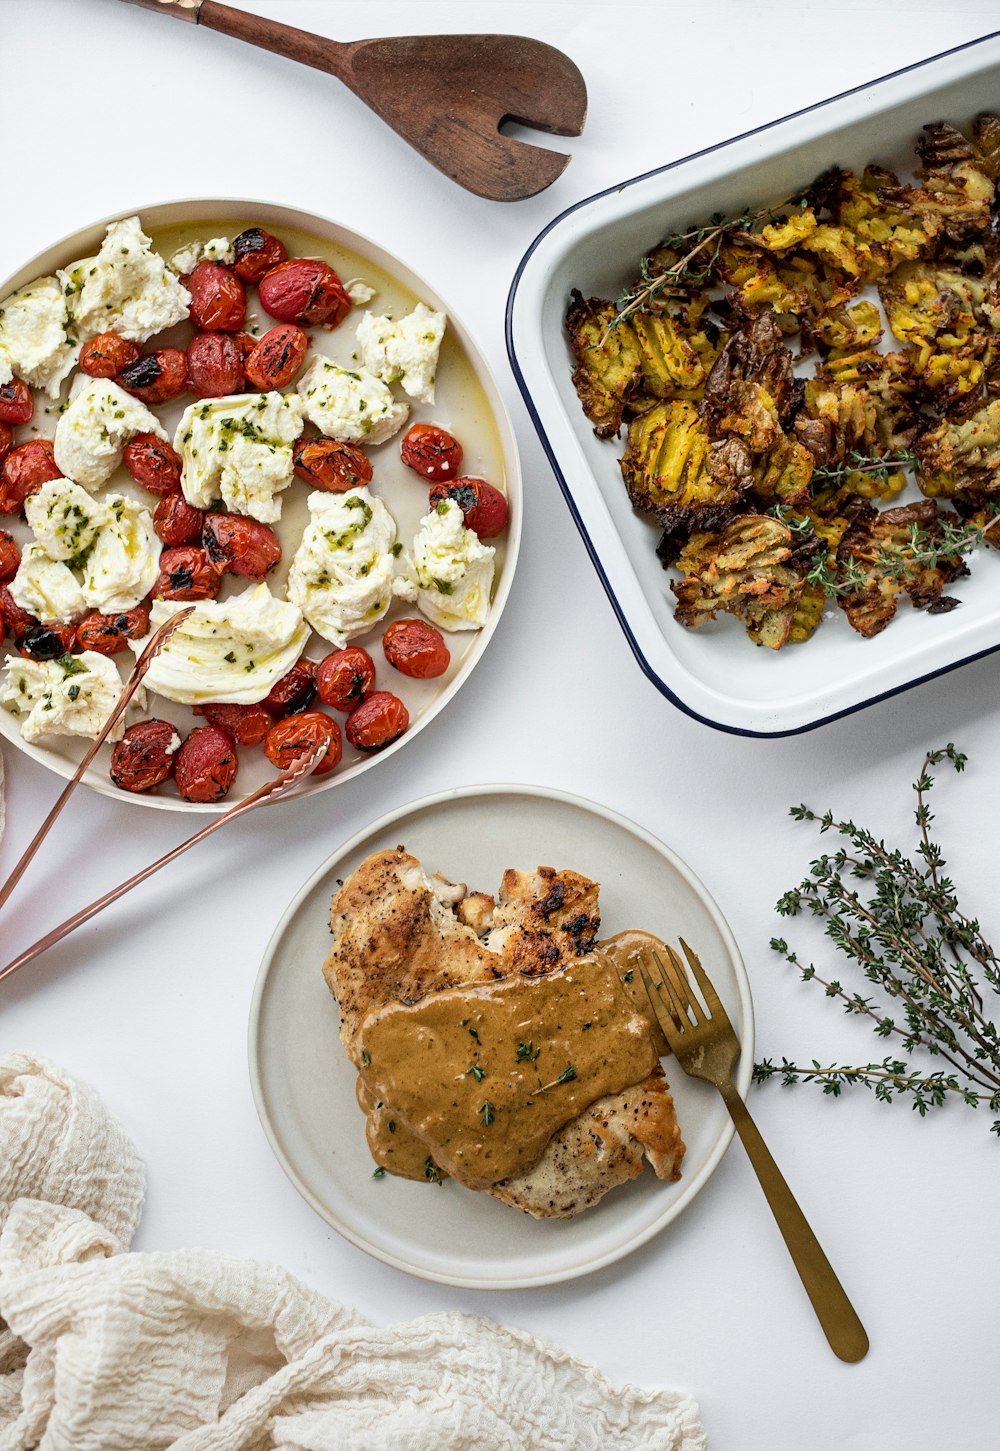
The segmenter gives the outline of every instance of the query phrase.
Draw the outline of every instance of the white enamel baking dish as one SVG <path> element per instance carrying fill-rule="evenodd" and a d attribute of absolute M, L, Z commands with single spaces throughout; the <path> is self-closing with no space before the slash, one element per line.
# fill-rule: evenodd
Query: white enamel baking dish
<path fill-rule="evenodd" d="M 624 442 L 597 440 L 570 383 L 572 365 L 562 323 L 572 287 L 586 295 L 614 298 L 637 276 L 639 258 L 665 234 L 712 217 L 779 201 L 834 164 L 859 170 L 875 159 L 907 175 L 914 167 L 913 144 L 924 124 L 946 118 L 961 126 L 982 110 L 1000 110 L 1000 31 L 602 192 L 563 213 L 537 238 L 520 263 L 508 300 L 507 343 L 515 375 L 574 518 L 636 658 L 652 682 L 681 709 L 716 728 L 747 735 L 772 736 L 800 732 L 863 707 L 1000 648 L 1000 555 L 991 550 L 975 551 L 971 576 L 948 589 L 962 600 L 961 608 L 933 617 L 902 604 L 896 619 L 876 638 L 864 641 L 835 610 L 811 642 L 776 652 L 752 647 L 738 622 L 724 618 L 691 632 L 674 621 L 669 579 L 653 553 L 659 531 L 632 511 L 616 464 Z"/>

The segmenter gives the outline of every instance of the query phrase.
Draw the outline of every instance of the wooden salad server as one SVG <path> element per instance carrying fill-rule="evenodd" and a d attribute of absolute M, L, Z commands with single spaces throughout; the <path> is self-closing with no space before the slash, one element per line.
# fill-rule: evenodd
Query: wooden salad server
<path fill-rule="evenodd" d="M 434 166 L 471 192 L 492 200 L 513 201 L 533 196 L 555 182 L 571 157 L 501 135 L 499 127 L 507 120 L 556 135 L 579 135 L 584 125 L 587 103 L 586 85 L 578 68 L 564 53 L 542 41 L 515 35 L 442 35 L 380 38 L 341 43 L 210 0 L 125 0 L 228 35 L 334 75 Z"/>

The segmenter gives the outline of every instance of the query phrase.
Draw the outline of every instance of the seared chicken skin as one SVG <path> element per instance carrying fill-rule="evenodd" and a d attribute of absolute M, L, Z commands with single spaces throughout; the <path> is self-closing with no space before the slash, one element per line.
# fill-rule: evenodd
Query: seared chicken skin
<path fill-rule="evenodd" d="M 408 1003 L 444 988 L 485 982 L 518 972 L 531 977 L 551 972 L 590 952 L 599 931 L 598 885 L 577 873 L 542 867 L 533 872 L 506 870 L 497 901 L 440 877 L 427 877 L 419 861 L 401 847 L 368 856 L 334 896 L 331 909 L 333 944 L 322 971 L 340 1009 L 342 1041 L 353 1062 L 360 1065 L 357 1032 L 367 1013 L 394 1001 Z M 601 1099 L 554 1135 L 541 1159 L 530 1171 L 492 1186 L 487 1193 L 537 1218 L 568 1217 L 597 1202 L 608 1190 L 639 1175 L 646 1157 L 660 1179 L 677 1180 L 684 1151 L 671 1096 L 659 1066 L 642 1084 Z M 393 1138 L 399 1151 L 417 1165 L 423 1162 L 427 1150 L 399 1125 Z M 362 1100 L 369 1117 L 369 1142 L 375 1142 L 381 1117 L 393 1112 L 388 1105 L 376 1107 Z"/>

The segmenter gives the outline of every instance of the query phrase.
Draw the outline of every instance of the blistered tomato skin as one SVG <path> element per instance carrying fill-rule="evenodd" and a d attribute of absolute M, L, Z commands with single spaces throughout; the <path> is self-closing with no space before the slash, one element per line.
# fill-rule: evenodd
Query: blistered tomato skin
<path fill-rule="evenodd" d="M 314 749 L 325 744 L 327 751 L 309 774 L 319 776 L 329 773 L 339 764 L 342 754 L 342 738 L 339 724 L 321 712 L 307 711 L 286 718 L 276 723 L 269 731 L 264 743 L 265 756 L 281 771 Z"/>
<path fill-rule="evenodd" d="M 75 634 L 76 642 L 81 650 L 89 650 L 111 657 L 128 649 L 128 641 L 143 638 L 149 632 L 149 612 L 143 605 L 130 610 L 111 615 L 95 611 L 89 614 L 77 625 Z"/>
<path fill-rule="evenodd" d="M 258 285 L 261 305 L 267 313 L 278 321 L 303 325 L 324 324 L 334 329 L 347 316 L 352 304 L 336 272 L 322 260 L 301 258 L 285 261 L 267 272 Z"/>
<path fill-rule="evenodd" d="M 152 599 L 187 601 L 215 598 L 219 593 L 221 578 L 204 549 L 188 546 L 165 549 L 161 554 L 159 563 L 160 573 L 150 593 Z"/>
<path fill-rule="evenodd" d="M 12 535 L 4 530 L 0 530 L 0 583 L 7 583 L 16 573 L 20 563 L 21 554 L 18 546 Z"/>
<path fill-rule="evenodd" d="M 10 633 L 17 644 L 27 632 L 41 623 L 37 618 L 16 604 L 6 584 L 0 586 L 0 611 L 6 631 Z"/>
<path fill-rule="evenodd" d="M 175 757 L 175 780 L 182 799 L 195 803 L 211 803 L 220 801 L 227 795 L 237 775 L 238 759 L 234 743 L 227 733 L 210 725 L 194 729 L 183 742 Z"/>
<path fill-rule="evenodd" d="M 169 401 L 183 393 L 187 387 L 187 360 L 185 352 L 168 347 L 146 355 L 124 368 L 118 376 L 117 382 L 124 390 L 148 405 L 153 405 Z"/>
<path fill-rule="evenodd" d="M 316 679 L 317 667 L 312 661 L 302 658 L 282 677 L 275 684 L 262 703 L 267 710 L 278 716 L 285 716 L 303 711 L 311 704 L 317 693 Z"/>
<path fill-rule="evenodd" d="M 130 725 L 113 748 L 110 770 L 111 780 L 122 789 L 137 793 L 152 789 L 169 778 L 175 768 L 177 733 L 174 726 L 167 722 L 155 718 Z"/>
<path fill-rule="evenodd" d="M 25 499 L 40 489 L 44 483 L 62 477 L 61 472 L 54 460 L 54 445 L 50 439 L 34 439 L 15 447 L 9 452 L 0 471 L 0 514 L 17 514 L 21 512 Z"/>
<path fill-rule="evenodd" d="M 240 349 L 235 339 L 226 332 L 209 332 L 196 335 L 187 347 L 187 384 L 190 391 L 200 398 L 222 397 L 242 392 L 245 385 L 244 365 Z"/>
<path fill-rule="evenodd" d="M 20 378 L 14 377 L 7 383 L 0 386 L 0 423 L 12 426 L 24 425 L 31 421 L 34 413 L 34 399 L 30 387 Z"/>
<path fill-rule="evenodd" d="M 321 438 L 296 441 L 293 450 L 295 474 L 316 489 L 329 492 L 342 493 L 359 486 L 368 484 L 373 479 L 373 466 L 361 449 L 351 444 L 330 439 Z"/>
<path fill-rule="evenodd" d="M 123 369 L 139 360 L 141 356 L 141 349 L 137 343 L 125 339 L 113 332 L 99 334 L 85 343 L 81 349 L 78 362 L 81 371 L 92 377 L 106 379 L 117 379 Z"/>
<path fill-rule="evenodd" d="M 182 460 L 170 444 L 151 433 L 139 433 L 124 447 L 123 461 L 132 478 L 151 493 L 163 497 L 180 493 L 181 485 Z"/>
<path fill-rule="evenodd" d="M 281 546 L 276 534 L 266 525 L 241 514 L 206 514 L 202 537 L 202 544 L 213 566 L 220 574 L 229 573 L 259 582 L 281 559 Z"/>
<path fill-rule="evenodd" d="M 13 445 L 13 434 L 10 426 L 0 423 L 0 465 L 5 460 Z"/>
<path fill-rule="evenodd" d="M 350 646 L 330 653 L 320 664 L 317 670 L 316 684 L 319 697 L 323 704 L 342 712 L 349 712 L 362 702 L 374 687 L 376 676 L 375 665 L 370 655 L 362 647 Z"/>
<path fill-rule="evenodd" d="M 406 677 L 422 679 L 435 678 L 447 671 L 451 657 L 442 635 L 435 627 L 419 619 L 404 619 L 393 622 L 383 634 L 383 649 L 387 662 Z"/>
<path fill-rule="evenodd" d="M 193 544 L 200 540 L 206 516 L 206 512 L 188 503 L 179 492 L 162 498 L 153 513 L 154 530 L 162 542 L 169 547 Z"/>
<path fill-rule="evenodd" d="M 51 661 L 57 659 L 71 651 L 75 640 L 75 633 L 72 626 L 38 623 L 25 630 L 18 641 L 21 656 L 38 661 Z"/>
<path fill-rule="evenodd" d="M 239 332 L 243 327 L 246 313 L 246 293 L 242 282 L 233 270 L 223 264 L 206 260 L 199 263 L 183 284 L 191 295 L 189 315 L 195 327 L 203 331 Z"/>
<path fill-rule="evenodd" d="M 405 732 L 409 724 L 408 711 L 402 700 L 390 692 L 376 691 L 350 713 L 347 719 L 345 729 L 348 741 L 357 749 L 363 752 L 374 752 L 385 748 Z"/>
<path fill-rule="evenodd" d="M 483 480 L 469 477 L 460 477 L 449 483 L 437 483 L 429 490 L 429 504 L 432 509 L 439 503 L 449 499 L 456 502 L 462 510 L 465 526 L 474 531 L 481 540 L 495 537 L 504 531 L 508 523 L 509 513 L 507 501 L 503 494 L 492 485 Z"/>
<path fill-rule="evenodd" d="M 260 228 L 248 228 L 234 239 L 235 262 L 232 269 L 245 282 L 257 284 L 268 271 L 286 260 L 287 252 L 283 243 L 276 237 Z"/>
<path fill-rule="evenodd" d="M 259 391 L 279 390 L 292 382 L 301 369 L 308 347 L 308 338 L 300 327 L 288 323 L 278 325 L 264 334 L 245 361 L 246 379 Z"/>
<path fill-rule="evenodd" d="M 455 479 L 458 475 L 463 457 L 463 449 L 456 439 L 444 429 L 425 423 L 417 423 L 409 429 L 401 442 L 401 456 L 403 463 L 423 478 L 432 482 Z"/>
<path fill-rule="evenodd" d="M 194 707 L 194 713 L 202 716 L 212 725 L 225 732 L 239 746 L 257 746 L 263 743 L 274 721 L 273 716 L 260 704 L 246 704 L 217 702 Z"/>

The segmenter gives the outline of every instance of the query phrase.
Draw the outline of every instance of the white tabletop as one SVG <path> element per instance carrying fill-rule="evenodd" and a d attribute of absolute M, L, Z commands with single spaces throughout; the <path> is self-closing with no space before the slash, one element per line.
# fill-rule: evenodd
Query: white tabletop
<path fill-rule="evenodd" d="M 148 1202 L 136 1249 L 206 1246 L 283 1263 L 310 1284 L 384 1322 L 440 1308 L 464 1308 L 531 1329 L 596 1362 L 612 1379 L 690 1389 L 715 1449 L 994 1445 L 995 1308 L 1000 1278 L 994 1244 L 1000 1152 L 986 1116 L 955 1105 L 921 1123 L 904 1102 L 883 1108 L 863 1092 L 835 1103 L 812 1089 L 754 1091 L 753 1112 L 867 1325 L 873 1348 L 864 1364 L 843 1367 L 827 1350 L 742 1152 L 735 1146 L 693 1207 L 647 1248 L 591 1277 L 543 1291 L 483 1294 L 426 1284 L 365 1257 L 312 1214 L 274 1161 L 253 1111 L 246 1062 L 246 1014 L 262 949 L 291 895 L 337 843 L 392 807 L 451 785 L 490 780 L 549 784 L 614 806 L 663 838 L 689 862 L 721 904 L 746 957 L 757 1010 L 758 1057 L 881 1058 L 878 1043 L 769 952 L 777 896 L 801 877 L 818 840 L 786 812 L 804 798 L 911 844 L 910 785 L 925 750 L 953 739 L 971 758 L 964 777 L 941 774 L 936 822 L 967 905 L 1000 941 L 994 866 L 1000 787 L 996 770 L 996 656 L 810 734 L 773 741 L 729 737 L 690 720 L 661 697 L 634 664 L 537 441 L 506 363 L 502 322 L 510 276 L 531 239 L 561 209 L 610 184 L 994 28 L 995 7 L 972 0 L 816 6 L 789 3 L 663 5 L 645 0 L 429 0 L 353 8 L 327 0 L 253 0 L 246 8 L 339 38 L 413 31 L 521 31 L 564 47 L 587 75 L 590 117 L 563 178 L 536 199 L 507 207 L 474 199 L 431 170 L 329 77 L 109 0 L 3 0 L 1 276 L 52 240 L 100 216 L 183 196 L 253 195 L 329 214 L 401 255 L 454 303 L 496 369 L 518 432 L 525 479 L 525 534 L 515 588 L 495 639 L 467 688 L 412 745 L 345 788 L 259 816 L 213 838 L 0 989 L 1 1047 L 36 1050 L 95 1083 L 133 1135 L 148 1163 Z M 2 958 L 185 836 L 191 819 L 146 811 L 80 791 L 7 910 Z M 12 865 L 57 792 L 57 779 L 7 747 L 8 819 L 0 876 Z"/>

